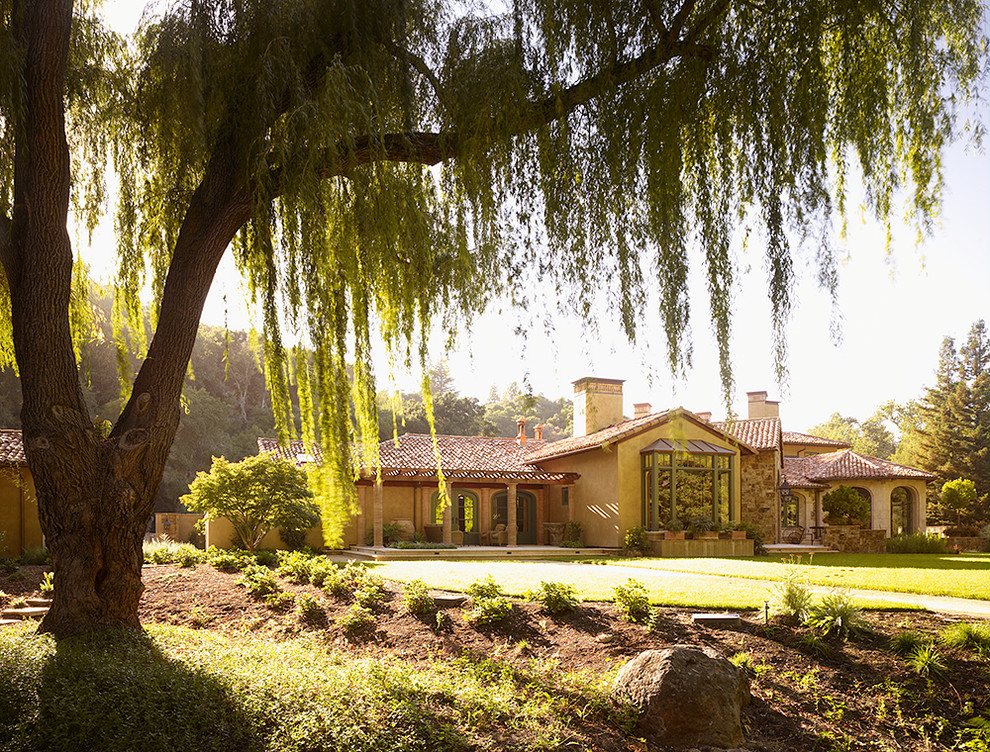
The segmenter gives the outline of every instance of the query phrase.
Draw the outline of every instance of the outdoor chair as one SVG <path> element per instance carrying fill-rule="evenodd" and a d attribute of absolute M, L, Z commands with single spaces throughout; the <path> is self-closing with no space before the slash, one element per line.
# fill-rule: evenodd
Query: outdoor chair
<path fill-rule="evenodd" d="M 793 526 L 782 529 L 782 539 L 785 543 L 792 544 L 799 544 L 803 541 L 805 534 L 805 528 L 801 526 Z"/>

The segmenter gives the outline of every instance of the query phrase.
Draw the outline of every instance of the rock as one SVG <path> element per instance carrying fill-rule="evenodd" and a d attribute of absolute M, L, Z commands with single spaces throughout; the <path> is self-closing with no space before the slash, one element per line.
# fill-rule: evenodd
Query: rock
<path fill-rule="evenodd" d="M 710 648 L 699 646 L 675 645 L 663 649 L 643 652 L 619 671 L 613 689 L 613 696 L 630 702 L 641 710 L 637 731 L 651 744 L 682 748 L 705 746 L 724 748 L 738 748 L 744 742 L 740 714 L 750 701 L 749 681 L 742 670 Z"/>

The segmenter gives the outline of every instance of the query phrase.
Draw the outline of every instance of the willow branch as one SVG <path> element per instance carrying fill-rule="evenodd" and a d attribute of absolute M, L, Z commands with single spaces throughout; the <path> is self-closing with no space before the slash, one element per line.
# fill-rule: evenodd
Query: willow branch
<path fill-rule="evenodd" d="M 443 105 L 445 104 L 446 96 L 440 81 L 432 69 L 423 58 L 406 48 L 391 40 L 387 40 L 384 44 L 385 48 L 394 56 L 405 61 L 410 65 L 426 79 L 428 80 L 436 95 L 439 102 Z"/>

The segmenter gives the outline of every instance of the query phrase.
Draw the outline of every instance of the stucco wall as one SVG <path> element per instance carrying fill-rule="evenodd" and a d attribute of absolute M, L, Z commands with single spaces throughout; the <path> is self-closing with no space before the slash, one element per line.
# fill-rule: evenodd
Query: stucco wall
<path fill-rule="evenodd" d="M 191 543 L 198 535 L 195 530 L 195 526 L 204 515 L 191 513 L 155 513 L 155 526 L 156 536 L 160 539 L 166 536 L 171 540 L 181 543 Z"/>
<path fill-rule="evenodd" d="M 574 519 L 582 524 L 585 544 L 589 546 L 622 547 L 626 530 L 642 524 L 642 471 L 640 451 L 661 438 L 704 441 L 736 451 L 733 445 L 708 428 L 686 419 L 676 419 L 615 444 L 606 449 L 594 449 L 570 456 L 548 461 L 541 461 L 540 465 L 547 471 L 576 472 L 581 476 L 575 484 L 572 499 Z M 740 519 L 741 473 L 737 464 L 733 484 L 734 514 L 736 519 Z M 566 519 L 567 510 L 559 506 L 559 488 L 555 489 L 553 498 L 558 500 L 551 508 L 552 519 Z"/>
<path fill-rule="evenodd" d="M 918 480 L 874 480 L 850 479 L 835 481 L 829 484 L 829 490 L 822 492 L 823 496 L 830 491 L 842 485 L 864 489 L 869 492 L 871 508 L 870 529 L 886 531 L 889 537 L 891 528 L 891 494 L 898 487 L 909 488 L 913 509 L 912 532 L 924 531 L 927 527 L 926 488 L 924 481 Z"/>
<path fill-rule="evenodd" d="M 9 558 L 18 556 L 27 548 L 36 548 L 43 545 L 43 538 L 40 527 L 34 484 L 30 472 L 26 467 L 14 466 L 2 466 L 0 470 L 0 528 L 4 533 L 4 539 L 0 549 L 0 556 Z"/>
<path fill-rule="evenodd" d="M 761 528 L 766 542 L 771 543 L 779 540 L 779 498 L 778 494 L 779 472 L 776 451 L 768 451 L 755 455 L 745 455 L 741 457 L 741 485 L 740 500 L 741 504 L 740 517 L 742 521 L 753 523 Z"/>
<path fill-rule="evenodd" d="M 223 549 L 232 549 L 236 547 L 233 542 L 234 534 L 233 525 L 225 518 L 210 519 L 206 524 L 206 547 L 213 546 Z M 273 529 L 266 534 L 258 546 L 259 549 L 286 549 L 277 530 Z M 322 526 L 318 525 L 308 531 L 305 541 L 305 545 L 315 549 L 323 548 Z"/>

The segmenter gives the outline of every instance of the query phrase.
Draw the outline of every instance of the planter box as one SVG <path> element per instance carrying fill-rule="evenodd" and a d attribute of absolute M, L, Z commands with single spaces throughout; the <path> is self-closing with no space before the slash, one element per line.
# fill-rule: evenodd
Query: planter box
<path fill-rule="evenodd" d="M 733 531 L 728 531 L 719 533 L 719 539 L 726 540 L 746 540 L 746 530 L 735 530 Z"/>
<path fill-rule="evenodd" d="M 719 533 L 716 531 L 703 531 L 692 534 L 695 540 L 719 540 Z"/>
<path fill-rule="evenodd" d="M 664 540 L 685 540 L 685 531 L 664 531 Z"/>

